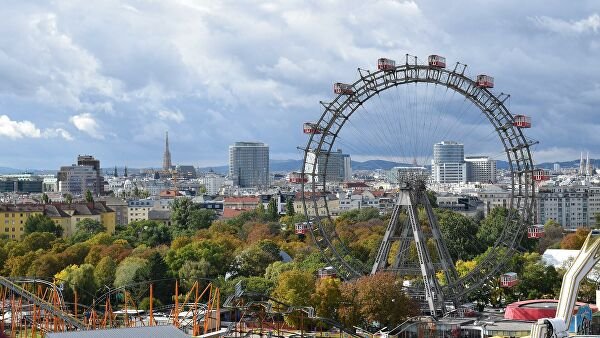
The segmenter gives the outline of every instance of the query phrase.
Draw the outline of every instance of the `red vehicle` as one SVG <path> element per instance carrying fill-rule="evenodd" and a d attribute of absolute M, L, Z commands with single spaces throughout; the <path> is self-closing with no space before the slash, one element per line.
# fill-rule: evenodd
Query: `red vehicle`
<path fill-rule="evenodd" d="M 531 128 L 531 118 L 527 116 L 523 115 L 515 115 L 513 125 L 519 128 Z"/>
<path fill-rule="evenodd" d="M 334 86 L 334 93 L 339 94 L 347 95 L 351 95 L 354 94 L 354 90 L 352 86 L 348 84 L 340 83 L 335 83 Z"/>
<path fill-rule="evenodd" d="M 518 277 L 516 273 L 512 272 L 508 272 L 500 276 L 500 286 L 503 287 L 507 287 L 507 288 L 515 286 L 518 282 Z"/>
<path fill-rule="evenodd" d="M 295 226 L 295 233 L 304 235 L 308 233 L 309 229 L 309 223 L 305 222 L 301 223 L 296 223 Z"/>
<path fill-rule="evenodd" d="M 490 76 L 482 74 L 481 75 L 477 75 L 476 82 L 477 86 L 483 88 L 493 88 L 494 86 L 494 78 Z"/>
<path fill-rule="evenodd" d="M 542 169 L 535 169 L 532 174 L 532 179 L 537 182 L 546 181 L 550 179 L 550 176 L 549 171 Z"/>
<path fill-rule="evenodd" d="M 390 59 L 384 58 L 379 58 L 378 61 L 377 66 L 379 70 L 389 71 L 390 70 L 394 70 L 395 68 L 395 61 Z"/>
<path fill-rule="evenodd" d="M 542 225 L 533 225 L 529 227 L 528 228 L 528 238 L 533 239 L 538 239 L 543 237 L 544 235 L 544 226 Z"/>
<path fill-rule="evenodd" d="M 446 61 L 445 57 L 437 55 L 430 55 L 428 58 L 428 62 L 429 66 L 439 68 L 445 68 L 446 66 Z"/>
<path fill-rule="evenodd" d="M 321 131 L 317 125 L 317 124 L 309 122 L 305 122 L 303 125 L 303 130 L 304 134 L 321 134 Z"/>

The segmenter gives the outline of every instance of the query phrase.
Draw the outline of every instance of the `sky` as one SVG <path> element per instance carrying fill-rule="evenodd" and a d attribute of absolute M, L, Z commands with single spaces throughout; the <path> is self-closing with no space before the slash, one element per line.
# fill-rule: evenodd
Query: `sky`
<path fill-rule="evenodd" d="M 511 93 L 509 111 L 532 116 L 534 127 L 526 134 L 540 143 L 533 148 L 535 162 L 577 159 L 581 151 L 590 151 L 590 157 L 599 157 L 600 91 L 600 3 L 596 1 L 511 0 L 471 1 L 408 1 L 379 0 L 371 1 L 194 1 L 190 0 L 148 1 L 4 1 L 0 28 L 0 166 L 27 169 L 54 169 L 75 162 L 78 154 L 90 154 L 101 160 L 102 166 L 161 167 L 165 134 L 168 130 L 173 163 L 203 166 L 227 164 L 228 146 L 237 141 L 260 141 L 269 144 L 272 159 L 298 159 L 302 155 L 297 149 L 308 141 L 302 133 L 302 122 L 317 120 L 323 111 L 319 102 L 333 99 L 332 82 L 353 82 L 358 78 L 357 68 L 374 69 L 379 56 L 403 60 L 406 53 L 425 59 L 430 54 L 445 55 L 450 65 L 458 61 L 468 64 L 470 74 L 485 73 L 495 76 L 495 92 Z"/>

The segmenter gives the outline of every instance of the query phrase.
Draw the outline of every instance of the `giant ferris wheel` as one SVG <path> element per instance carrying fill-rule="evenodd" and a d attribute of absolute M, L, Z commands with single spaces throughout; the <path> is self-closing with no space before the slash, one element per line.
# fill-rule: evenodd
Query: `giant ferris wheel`
<path fill-rule="evenodd" d="M 487 75 L 468 76 L 466 65 L 457 62 L 453 67 L 447 69 L 445 57 L 430 55 L 425 63 L 407 54 L 403 63 L 397 64 L 394 60 L 383 58 L 377 60 L 377 70 L 358 69 L 359 78 L 352 82 L 334 84 L 335 97 L 329 102 L 320 102 L 324 110 L 318 120 L 304 125 L 304 131 L 309 137 L 304 152 L 304 164 L 301 175 L 304 207 L 314 240 L 326 260 L 343 279 L 349 280 L 381 271 L 392 271 L 406 277 L 418 279 L 420 292 L 425 308 L 435 315 L 444 313 L 448 303 L 460 304 L 469 295 L 503 273 L 504 265 L 519 249 L 521 240 L 531 225 L 535 182 L 545 179 L 545 172 L 534 168 L 530 149 L 536 142 L 526 137 L 524 131 L 532 125 L 528 116 L 510 114 L 510 95 L 493 93 L 494 79 Z M 485 154 L 493 160 L 503 160 L 506 165 L 505 178 L 509 192 L 508 215 L 504 229 L 479 265 L 465 276 L 459 277 L 454 266 L 451 253 L 446 246 L 425 191 L 426 177 L 425 170 L 434 159 L 431 151 L 433 144 L 448 140 L 464 143 L 465 153 Z M 335 210 L 342 209 L 339 203 L 333 207 L 329 192 L 336 177 L 331 161 L 337 160 L 342 150 L 359 159 L 383 159 L 408 165 L 398 169 L 396 176 L 390 178 L 396 185 L 391 215 L 376 256 L 365 262 L 351 255 L 347 244 L 338 234 L 333 221 Z M 445 283 L 441 285 L 435 275 L 444 273 Z"/>

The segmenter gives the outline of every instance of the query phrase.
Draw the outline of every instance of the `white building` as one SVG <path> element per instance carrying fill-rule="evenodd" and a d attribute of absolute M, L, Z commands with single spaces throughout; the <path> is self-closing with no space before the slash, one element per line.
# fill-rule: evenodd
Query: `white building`
<path fill-rule="evenodd" d="M 555 186 L 551 187 L 547 186 L 541 188 L 537 195 L 536 212 L 538 223 L 544 223 L 551 218 L 556 221 L 566 229 L 575 229 L 579 227 L 589 227 L 595 224 L 595 215 L 600 213 L 600 187 L 587 185 L 573 185 L 571 186 Z"/>
<path fill-rule="evenodd" d="M 226 179 L 224 176 L 217 174 L 213 172 L 210 172 L 200 178 L 201 185 L 202 183 L 206 189 L 206 193 L 210 195 L 217 195 L 224 184 Z"/>
<path fill-rule="evenodd" d="M 468 156 L 464 158 L 467 165 L 467 181 L 469 182 L 496 183 L 496 161 L 491 159 L 486 156 Z"/>
<path fill-rule="evenodd" d="M 438 183 L 467 183 L 467 169 L 464 157 L 464 145 L 453 141 L 443 141 L 438 143 L 434 144 L 434 154 L 432 162 L 432 170 L 433 180 Z"/>

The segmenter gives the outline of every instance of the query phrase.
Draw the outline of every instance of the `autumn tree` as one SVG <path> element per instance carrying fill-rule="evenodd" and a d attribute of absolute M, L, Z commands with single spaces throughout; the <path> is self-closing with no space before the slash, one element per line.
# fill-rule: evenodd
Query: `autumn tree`
<path fill-rule="evenodd" d="M 571 233 L 565 236 L 562 240 L 560 244 L 560 249 L 568 249 L 579 250 L 582 246 L 586 239 L 590 231 L 589 229 L 582 228 L 578 228 L 575 233 Z"/>
<path fill-rule="evenodd" d="M 77 292 L 77 298 L 79 303 L 90 304 L 97 288 L 94 277 L 94 267 L 90 264 L 85 264 L 81 265 L 70 265 L 54 276 L 59 281 L 64 281 L 65 291 L 69 292 L 66 297 L 74 300 L 74 293 Z"/>
<path fill-rule="evenodd" d="M 337 320 L 338 314 L 338 310 L 342 302 L 341 286 L 342 282 L 337 278 L 322 278 L 317 281 L 316 285 L 315 292 L 312 296 L 311 301 L 315 309 L 318 316 Z"/>
<path fill-rule="evenodd" d="M 418 307 L 404 292 L 402 288 L 402 282 L 396 278 L 396 275 L 391 273 L 379 273 L 374 275 L 362 277 L 354 281 L 344 283 L 341 288 L 342 300 L 344 306 L 339 307 L 340 319 L 344 324 L 351 326 L 359 325 L 366 326 L 373 322 L 377 321 L 383 326 L 391 327 L 400 323 L 407 318 L 415 315 L 419 312 Z"/>

